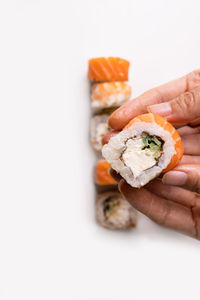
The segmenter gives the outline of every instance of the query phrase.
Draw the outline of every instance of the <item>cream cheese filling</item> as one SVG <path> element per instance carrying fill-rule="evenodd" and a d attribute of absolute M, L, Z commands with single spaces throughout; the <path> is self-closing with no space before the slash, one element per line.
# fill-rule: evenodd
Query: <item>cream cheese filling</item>
<path fill-rule="evenodd" d="M 138 177 L 143 171 L 152 167 L 157 164 L 157 160 L 155 159 L 154 152 L 147 148 L 145 150 L 143 141 L 141 137 L 138 137 L 133 139 L 129 139 L 126 143 L 126 149 L 122 155 L 122 159 L 127 167 L 129 167 L 135 177 Z"/>

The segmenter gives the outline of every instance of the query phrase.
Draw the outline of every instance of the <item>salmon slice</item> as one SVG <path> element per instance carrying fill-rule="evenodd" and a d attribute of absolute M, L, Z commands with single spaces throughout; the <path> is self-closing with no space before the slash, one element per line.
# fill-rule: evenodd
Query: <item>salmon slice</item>
<path fill-rule="evenodd" d="M 108 174 L 108 169 L 110 168 L 110 164 L 106 161 L 104 160 L 100 160 L 96 163 L 95 174 L 95 183 L 98 185 L 114 185 L 118 183 Z"/>
<path fill-rule="evenodd" d="M 101 81 L 99 82 L 106 81 L 127 81 L 128 79 L 128 73 L 130 62 L 124 59 L 117 57 L 101 57 L 97 58 L 93 58 L 88 61 L 88 79 L 91 81 Z"/>
<path fill-rule="evenodd" d="M 150 113 L 146 113 L 148 114 L 143 114 L 138 116 L 130 121 L 125 127 L 124 129 L 127 129 L 133 125 L 134 123 L 139 122 L 151 123 L 155 123 L 170 133 L 172 138 L 174 142 L 175 152 L 176 152 L 171 159 L 171 160 L 168 166 L 163 171 L 163 172 L 167 172 L 172 169 L 178 164 L 182 157 L 184 151 L 181 139 L 179 134 L 175 128 L 168 122 L 162 117 L 158 115 Z"/>
<path fill-rule="evenodd" d="M 92 92 L 91 99 L 92 101 L 91 105 L 94 110 L 96 110 L 103 109 L 111 107 L 118 107 L 121 105 L 130 98 L 131 94 L 131 87 L 127 84 L 123 82 L 105 82 L 103 83 L 98 83 L 93 85 L 92 88 Z"/>

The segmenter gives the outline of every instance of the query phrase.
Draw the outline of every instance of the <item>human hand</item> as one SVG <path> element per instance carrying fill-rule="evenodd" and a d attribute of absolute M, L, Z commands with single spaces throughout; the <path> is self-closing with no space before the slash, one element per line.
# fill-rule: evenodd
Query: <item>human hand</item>
<path fill-rule="evenodd" d="M 105 137 L 104 142 L 107 142 L 111 135 L 120 130 L 133 118 L 138 115 L 147 112 L 156 113 L 163 116 L 177 127 L 183 126 L 178 130 L 182 138 L 184 149 L 184 155 L 179 165 L 174 169 L 165 174 L 162 179 L 155 179 L 143 188 L 139 189 L 132 188 L 111 169 L 111 174 L 119 183 L 119 188 L 121 192 L 132 205 L 137 209 L 159 224 L 179 230 L 194 237 L 200 238 L 200 196 L 197 192 L 200 188 L 200 91 L 200 69 L 181 78 L 151 90 L 145 93 L 139 97 L 125 104 L 117 110 L 110 116 L 109 121 L 110 126 L 114 129 L 114 133 Z"/>

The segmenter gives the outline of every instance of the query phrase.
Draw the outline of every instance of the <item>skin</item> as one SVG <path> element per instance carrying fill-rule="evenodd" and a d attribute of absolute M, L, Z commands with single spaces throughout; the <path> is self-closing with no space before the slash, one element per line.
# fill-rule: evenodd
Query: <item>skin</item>
<path fill-rule="evenodd" d="M 110 134 L 106 135 L 103 140 L 103 143 L 107 143 L 111 137 L 119 131 L 133 118 L 140 114 L 148 112 L 157 113 L 164 117 L 177 128 L 181 136 L 184 148 L 184 155 L 179 165 L 172 170 L 152 181 L 144 187 L 139 189 L 133 188 L 126 183 L 114 170 L 110 169 L 110 175 L 118 182 L 120 191 L 127 200 L 138 210 L 160 225 L 166 226 L 182 232 L 200 240 L 200 193 L 200 154 L 200 70 L 196 70 L 178 79 L 158 87 L 151 89 L 135 99 L 125 104 L 114 112 L 109 119 L 109 124 L 114 131 Z"/>

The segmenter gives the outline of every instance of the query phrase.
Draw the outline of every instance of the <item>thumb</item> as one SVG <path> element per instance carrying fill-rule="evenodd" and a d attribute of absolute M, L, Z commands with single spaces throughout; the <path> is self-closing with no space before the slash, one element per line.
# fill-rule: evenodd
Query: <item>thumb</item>
<path fill-rule="evenodd" d="M 173 123 L 188 123 L 196 119 L 200 118 L 200 87 L 197 88 L 192 90 L 184 93 L 179 96 L 168 102 L 153 105 L 148 107 L 148 111 L 152 113 L 158 114 L 164 117 L 169 121 Z"/>

